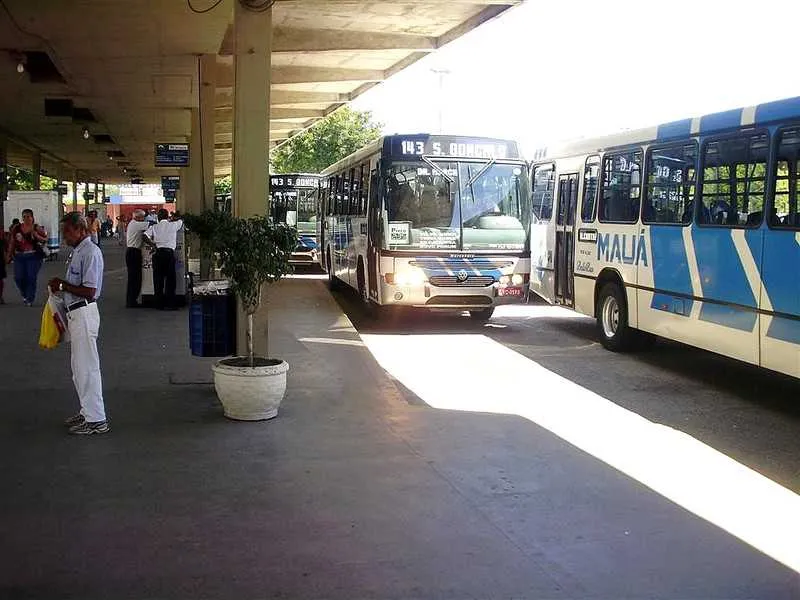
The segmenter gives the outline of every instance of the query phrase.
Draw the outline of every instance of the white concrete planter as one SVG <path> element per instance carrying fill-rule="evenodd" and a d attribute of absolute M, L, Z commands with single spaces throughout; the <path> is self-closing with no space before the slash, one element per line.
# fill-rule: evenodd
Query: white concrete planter
<path fill-rule="evenodd" d="M 225 417 L 238 420 L 260 420 L 271 419 L 277 416 L 279 406 L 285 394 L 287 377 L 289 366 L 285 361 L 257 358 L 255 367 L 239 366 L 241 364 L 247 364 L 247 358 L 237 357 L 222 360 L 213 365 L 215 391 L 223 406 Z"/>

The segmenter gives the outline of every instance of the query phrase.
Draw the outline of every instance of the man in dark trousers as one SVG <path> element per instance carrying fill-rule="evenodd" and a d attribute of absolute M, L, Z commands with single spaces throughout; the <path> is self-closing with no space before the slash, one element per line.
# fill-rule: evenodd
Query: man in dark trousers
<path fill-rule="evenodd" d="M 156 250 L 152 260 L 153 266 L 153 278 L 156 307 L 162 310 L 176 310 L 175 295 L 176 283 L 175 251 L 177 243 L 177 233 L 183 225 L 182 220 L 170 221 L 167 209 L 160 209 L 158 213 L 158 222 L 147 230 L 144 234 L 155 244 Z"/>
<path fill-rule="evenodd" d="M 142 250 L 144 242 L 144 233 L 151 226 L 145 219 L 145 211 L 138 209 L 133 212 L 133 219 L 128 226 L 126 240 L 127 247 L 125 256 L 127 271 L 126 308 L 138 308 L 140 305 L 138 301 L 142 285 L 142 271 L 143 261 Z"/>

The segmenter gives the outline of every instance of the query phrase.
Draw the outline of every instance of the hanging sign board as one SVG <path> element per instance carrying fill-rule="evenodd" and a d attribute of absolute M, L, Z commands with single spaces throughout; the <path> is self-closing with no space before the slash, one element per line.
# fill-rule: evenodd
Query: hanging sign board
<path fill-rule="evenodd" d="M 180 175 L 171 175 L 167 176 L 161 176 L 161 187 L 165 192 L 169 190 L 174 191 L 180 189 Z"/>
<path fill-rule="evenodd" d="M 155 167 L 189 167 L 189 143 L 155 143 Z"/>

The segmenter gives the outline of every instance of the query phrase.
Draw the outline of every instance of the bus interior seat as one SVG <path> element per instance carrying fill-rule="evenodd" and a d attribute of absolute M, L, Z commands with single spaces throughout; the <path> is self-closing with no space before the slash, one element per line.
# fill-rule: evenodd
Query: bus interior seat
<path fill-rule="evenodd" d="M 750 226 L 753 225 L 757 225 L 761 223 L 763 216 L 763 211 L 757 211 L 749 214 L 746 221 L 746 225 Z"/>

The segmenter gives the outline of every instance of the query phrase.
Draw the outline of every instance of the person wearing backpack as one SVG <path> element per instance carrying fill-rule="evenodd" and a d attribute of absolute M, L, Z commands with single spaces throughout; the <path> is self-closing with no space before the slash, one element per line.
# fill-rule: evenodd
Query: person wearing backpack
<path fill-rule="evenodd" d="M 22 222 L 13 227 L 10 232 L 8 247 L 6 251 L 6 262 L 14 261 L 14 278 L 26 306 L 32 306 L 36 297 L 38 275 L 42 265 L 45 254 L 43 248 L 47 243 L 47 233 L 44 228 L 35 223 L 33 211 L 26 208 L 22 213 Z"/>

